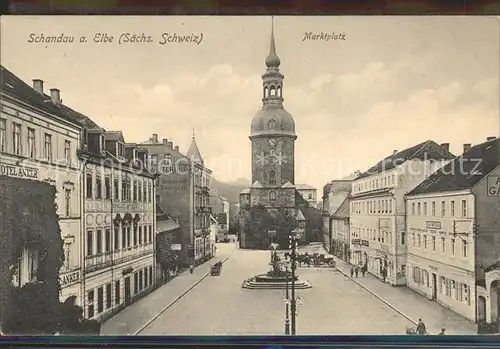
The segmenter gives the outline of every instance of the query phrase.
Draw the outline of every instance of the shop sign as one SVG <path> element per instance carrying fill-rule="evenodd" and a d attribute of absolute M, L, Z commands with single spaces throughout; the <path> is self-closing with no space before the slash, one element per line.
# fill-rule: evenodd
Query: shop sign
<path fill-rule="evenodd" d="M 181 244 L 172 244 L 170 248 L 170 250 L 174 251 L 178 251 L 182 250 L 182 248 Z"/>
<path fill-rule="evenodd" d="M 439 230 L 441 229 L 441 222 L 439 221 L 426 221 L 426 228 L 430 229 L 434 229 Z"/>
<path fill-rule="evenodd" d="M 493 176 L 493 175 L 487 177 L 487 196 L 496 196 L 500 197 L 500 176 L 497 175 Z"/>
<path fill-rule="evenodd" d="M 361 240 L 361 245 L 367 247 L 369 247 L 369 241 L 365 240 Z"/>
<path fill-rule="evenodd" d="M 73 284 L 79 282 L 80 278 L 80 272 L 78 269 L 77 271 L 66 273 L 60 276 L 60 281 L 61 287 L 65 287 Z"/>
<path fill-rule="evenodd" d="M 27 178 L 34 179 L 38 178 L 38 170 L 37 168 L 33 168 L 21 166 L 17 166 L 1 164 L 0 167 L 0 174 L 3 175 L 13 177 Z"/>
<path fill-rule="evenodd" d="M 352 242 L 353 245 L 359 245 L 360 243 L 360 239 L 353 239 Z"/>

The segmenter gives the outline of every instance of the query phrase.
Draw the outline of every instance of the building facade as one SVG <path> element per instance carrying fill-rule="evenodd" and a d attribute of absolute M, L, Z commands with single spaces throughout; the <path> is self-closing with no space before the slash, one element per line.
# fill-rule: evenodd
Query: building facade
<path fill-rule="evenodd" d="M 484 321 L 498 324 L 500 265 L 500 201 L 498 195 L 491 195 L 488 189 L 495 186 L 496 180 L 500 174 L 500 140 L 492 137 L 489 141 L 471 148 L 469 144 L 464 145 L 464 153 L 430 177 L 407 195 L 408 255 L 407 260 L 409 277 L 408 284 L 410 288 L 473 321 Z"/>
<path fill-rule="evenodd" d="M 56 200 L 59 223 L 65 256 L 65 261 L 60 271 L 61 289 L 60 299 L 64 302 L 68 297 L 75 296 L 77 305 L 81 305 L 81 294 L 80 290 L 82 275 L 80 255 L 81 243 L 81 213 L 82 205 L 80 193 L 81 185 L 80 164 L 76 154 L 81 145 L 81 135 L 83 127 L 79 119 L 68 113 L 69 108 L 62 104 L 59 90 L 54 88 L 50 90 L 50 96 L 44 93 L 44 81 L 35 79 L 32 86 L 28 85 L 5 68 L 1 67 L 1 81 L 0 144 L 0 175 L 46 182 L 55 187 L 57 191 Z M 23 284 L 36 274 L 38 259 L 37 251 L 27 251 L 23 254 L 20 262 L 24 267 L 18 281 Z"/>
<path fill-rule="evenodd" d="M 83 277 L 82 287 L 84 315 L 90 319 L 105 320 L 118 311 L 145 295 L 155 287 L 156 273 L 155 241 L 156 237 L 155 202 L 155 175 L 148 172 L 144 165 L 147 160 L 147 151 L 125 141 L 120 131 L 108 132 L 96 126 L 88 117 L 85 144 L 79 156 L 84 166 L 84 191 L 83 224 L 84 238 L 82 243 L 83 249 Z"/>
<path fill-rule="evenodd" d="M 197 145 L 194 135 L 188 151 L 185 155 L 181 153 L 178 146 L 174 146 L 168 139 L 164 139 L 160 142 L 157 134 L 153 134 L 149 140 L 141 143 L 141 146 L 147 149 L 149 154 L 148 167 L 153 171 L 158 174 L 156 195 L 158 203 L 168 214 L 171 218 L 178 222 L 182 231 L 182 249 L 180 253 L 180 264 L 185 267 L 191 263 L 198 264 L 210 258 L 212 249 L 209 236 L 210 232 L 210 218 L 211 211 L 210 200 L 211 170 L 205 167 L 204 162 Z"/>
<path fill-rule="evenodd" d="M 432 141 L 427 141 L 399 152 L 395 150 L 392 154 L 368 170 L 352 183 L 350 215 L 351 263 L 367 267 L 368 272 L 393 285 L 406 285 L 406 251 L 407 243 L 405 194 L 414 188 L 447 162 L 455 157 L 448 150 L 448 144 L 439 145 Z"/>
<path fill-rule="evenodd" d="M 211 189 L 211 198 L 210 196 L 212 210 L 212 214 L 217 221 L 217 225 L 218 224 L 221 231 L 229 231 L 230 213 L 230 204 L 228 200 L 220 195 L 220 193 L 215 189 Z"/>
<path fill-rule="evenodd" d="M 349 209 L 350 211 L 349 197 L 347 196 L 344 200 L 340 206 L 330 218 L 331 222 L 331 231 L 330 252 L 339 258 L 349 263 L 350 257 L 350 239 L 349 230 L 350 226 L 349 221 L 350 214 Z"/>
<path fill-rule="evenodd" d="M 311 207 L 318 208 L 317 191 L 317 189 L 309 185 L 305 184 L 296 184 L 296 189 L 299 194 L 308 202 Z"/>

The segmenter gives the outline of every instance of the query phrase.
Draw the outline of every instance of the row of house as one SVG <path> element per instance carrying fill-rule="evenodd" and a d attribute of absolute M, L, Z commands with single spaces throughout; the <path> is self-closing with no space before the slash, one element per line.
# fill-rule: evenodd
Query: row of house
<path fill-rule="evenodd" d="M 455 156 L 449 152 L 449 144 L 427 141 L 401 151 L 396 151 L 363 173 L 358 172 L 350 178 L 332 181 L 323 188 L 323 223 L 325 248 L 352 265 L 364 266 L 369 273 L 394 286 L 406 286 L 423 295 L 475 322 L 499 323 L 500 252 L 500 138 L 488 137 L 485 142 L 477 145 L 465 144 L 461 156 Z"/>
<path fill-rule="evenodd" d="M 127 143 L 121 131 L 104 130 L 89 117 L 63 104 L 60 91 L 55 88 L 50 89 L 50 94 L 45 94 L 43 81 L 36 78 L 30 86 L 5 68 L 1 67 L 0 162 L 0 175 L 14 178 L 20 181 L 32 180 L 48 182 L 57 189 L 56 203 L 65 257 L 64 264 L 60 270 L 61 302 L 71 297 L 83 309 L 85 318 L 104 320 L 146 294 L 162 281 L 163 273 L 157 260 L 157 239 L 165 231 L 176 230 L 163 222 L 157 227 L 157 211 L 168 212 L 169 217 L 182 231 L 175 249 L 182 264 L 199 263 L 213 256 L 215 238 L 209 236 L 209 223 L 210 208 L 209 191 L 211 171 L 205 168 L 194 138 L 187 154 L 183 155 L 168 141 L 158 142 L 156 136 L 141 144 Z M 13 282 L 20 287 L 26 283 L 38 281 L 36 270 L 40 257 L 37 250 L 25 250 L 18 263 Z"/>

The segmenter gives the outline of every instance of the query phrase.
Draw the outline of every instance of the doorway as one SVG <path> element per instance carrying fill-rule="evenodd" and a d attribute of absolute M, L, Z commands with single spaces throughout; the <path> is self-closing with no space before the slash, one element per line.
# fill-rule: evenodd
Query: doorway
<path fill-rule="evenodd" d="M 434 273 L 432 273 L 432 300 L 436 300 L 437 298 L 437 275 Z"/>
<path fill-rule="evenodd" d="M 131 304 L 131 282 L 130 277 L 126 277 L 124 283 L 125 281 L 124 288 L 124 300 L 125 306 L 127 306 Z"/>

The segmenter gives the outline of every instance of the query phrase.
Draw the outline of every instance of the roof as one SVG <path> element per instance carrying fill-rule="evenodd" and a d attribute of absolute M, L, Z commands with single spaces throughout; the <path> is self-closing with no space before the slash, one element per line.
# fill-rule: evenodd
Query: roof
<path fill-rule="evenodd" d="M 71 109 L 63 105 L 56 105 L 51 101 L 51 97 L 45 94 L 42 94 L 38 92 L 15 75 L 3 66 L 0 66 L 0 80 L 2 93 L 20 100 L 43 111 L 61 118 L 66 121 L 80 127 L 83 127 L 81 120 L 74 114 L 78 114 Z"/>
<path fill-rule="evenodd" d="M 170 231 L 172 231 L 180 228 L 180 227 L 175 221 L 170 218 L 169 218 L 165 220 L 160 220 L 156 222 L 156 231 L 159 233 Z"/>
<path fill-rule="evenodd" d="M 349 200 L 349 196 L 347 196 L 339 207 L 332 215 L 332 217 L 339 218 L 349 218 L 350 214 L 350 207 Z"/>
<path fill-rule="evenodd" d="M 118 141 L 124 143 L 125 143 L 123 135 L 124 134 L 120 131 L 106 131 L 105 134 L 106 140 L 114 141 Z"/>
<path fill-rule="evenodd" d="M 156 216 L 161 216 L 166 215 L 166 212 L 165 211 L 160 205 L 156 204 Z"/>
<path fill-rule="evenodd" d="M 252 185 L 251 187 L 254 188 L 263 188 L 263 186 L 259 181 L 255 181 Z"/>
<path fill-rule="evenodd" d="M 473 187 L 483 178 L 497 167 L 500 166 L 500 138 L 498 138 L 472 147 L 466 152 L 441 168 L 430 176 L 408 194 L 409 195 L 460 190 L 469 189 Z"/>
<path fill-rule="evenodd" d="M 315 190 L 317 189 L 309 185 L 305 184 L 295 184 L 295 188 L 298 190 Z"/>
<path fill-rule="evenodd" d="M 417 159 L 451 160 L 456 157 L 451 153 L 432 140 L 428 140 L 396 153 L 387 157 L 360 175 L 357 179 L 365 178 L 377 173 L 380 173 L 397 167 L 407 161 Z"/>
<path fill-rule="evenodd" d="M 300 207 L 297 211 L 296 218 L 296 220 L 301 221 L 299 220 L 305 221 L 305 218 L 301 210 L 300 211 Z"/>
<path fill-rule="evenodd" d="M 249 188 L 244 188 L 246 189 L 242 190 L 240 194 L 250 194 L 251 192 Z"/>
<path fill-rule="evenodd" d="M 200 152 L 195 139 L 193 135 L 193 137 L 190 146 L 186 155 L 188 158 L 195 162 L 199 162 L 203 164 L 203 159 Z"/>
<path fill-rule="evenodd" d="M 281 187 L 284 188 L 295 188 L 295 186 L 289 181 L 288 181 Z"/>

